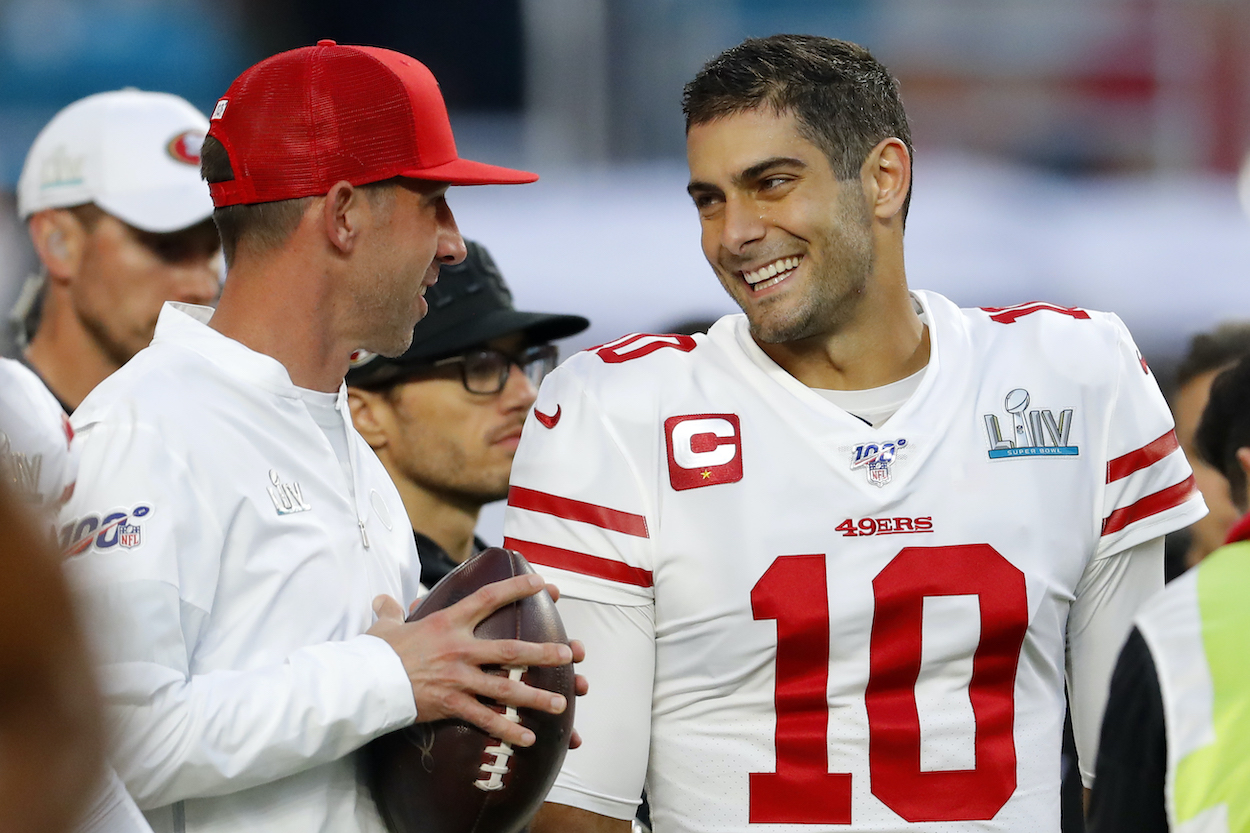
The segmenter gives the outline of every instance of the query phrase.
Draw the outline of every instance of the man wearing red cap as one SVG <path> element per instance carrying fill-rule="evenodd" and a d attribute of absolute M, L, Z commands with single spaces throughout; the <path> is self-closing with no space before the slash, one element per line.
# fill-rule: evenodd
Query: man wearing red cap
<path fill-rule="evenodd" d="M 323 42 L 264 60 L 241 75 L 215 107 L 202 157 L 229 271 L 217 311 L 171 303 L 162 311 L 153 345 L 94 392 L 74 416 L 83 446 L 77 488 L 60 528 L 74 571 L 96 601 L 116 768 L 157 831 L 370 831 L 383 829 L 373 805 L 357 786 L 354 750 L 377 736 L 415 722 L 452 717 L 468 720 L 509 744 L 528 746 L 534 735 L 479 702 L 478 697 L 559 713 L 564 699 L 482 671 L 481 665 L 559 665 L 574 658 L 568 646 L 476 641 L 472 628 L 494 609 L 543 589 L 536 579 L 521 577 L 491 586 L 438 614 L 407 625 L 402 615 L 418 593 L 419 563 L 402 502 L 382 465 L 352 426 L 343 379 L 354 350 L 402 354 L 427 307 L 423 295 L 442 265 L 462 261 L 466 249 L 444 196 L 450 184 L 527 183 L 537 176 L 458 158 L 437 82 L 423 65 L 395 52 Z"/>

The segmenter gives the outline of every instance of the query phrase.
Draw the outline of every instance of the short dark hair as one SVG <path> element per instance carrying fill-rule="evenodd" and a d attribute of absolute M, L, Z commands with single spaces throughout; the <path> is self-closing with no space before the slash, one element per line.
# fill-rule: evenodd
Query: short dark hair
<path fill-rule="evenodd" d="M 1230 494 L 1235 504 L 1244 511 L 1247 507 L 1247 480 L 1236 456 L 1238 449 L 1250 446 L 1250 356 L 1243 356 L 1234 366 L 1223 371 L 1213 381 L 1208 402 L 1199 422 L 1194 441 L 1200 456 L 1223 474 L 1230 484 Z"/>
<path fill-rule="evenodd" d="M 246 238 L 249 246 L 259 251 L 265 251 L 280 246 L 288 240 L 298 225 L 312 198 L 304 197 L 263 203 L 235 205 L 215 208 L 212 216 L 222 243 L 222 250 L 227 266 L 232 264 L 240 242 Z M 226 148 L 215 137 L 205 137 L 201 152 L 201 176 L 209 184 L 234 180 L 235 176 Z"/>
<path fill-rule="evenodd" d="M 824 152 L 839 180 L 858 178 L 863 161 L 878 143 L 889 137 L 899 138 L 913 156 L 911 132 L 900 96 L 898 81 L 866 48 L 846 41 L 807 35 L 776 35 L 765 38 L 747 40 L 710 60 L 684 88 L 683 101 L 687 132 L 694 126 L 766 105 L 779 113 L 794 112 L 804 136 Z M 911 196 L 910 188 L 902 210 L 905 219 Z"/>
<path fill-rule="evenodd" d="M 1228 366 L 1244 355 L 1250 354 L 1250 321 L 1225 321 L 1211 331 L 1197 334 L 1190 341 L 1188 350 L 1176 370 L 1175 386 L 1178 390 L 1200 375 Z"/>

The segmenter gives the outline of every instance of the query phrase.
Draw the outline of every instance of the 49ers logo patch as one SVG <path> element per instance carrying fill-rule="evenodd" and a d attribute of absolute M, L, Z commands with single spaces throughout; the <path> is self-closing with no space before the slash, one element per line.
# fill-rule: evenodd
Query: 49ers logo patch
<path fill-rule="evenodd" d="M 679 491 L 707 486 L 737 482 L 743 478 L 742 447 L 739 418 L 734 414 L 698 414 L 669 417 L 664 424 L 670 480 L 673 489 Z"/>

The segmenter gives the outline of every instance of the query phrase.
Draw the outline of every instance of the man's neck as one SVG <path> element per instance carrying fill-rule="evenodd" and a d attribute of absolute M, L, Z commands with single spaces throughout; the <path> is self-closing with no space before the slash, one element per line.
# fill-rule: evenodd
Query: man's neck
<path fill-rule="evenodd" d="M 457 564 L 462 563 L 474 554 L 474 536 L 482 504 L 432 493 L 386 467 L 396 484 L 406 509 L 412 528 L 434 541 Z M 384 466 L 389 462 L 383 455 Z"/>
<path fill-rule="evenodd" d="M 899 265 L 895 279 L 886 282 L 874 275 L 851 316 L 833 331 L 794 341 L 771 344 L 757 342 L 763 351 L 782 368 L 809 387 L 836 390 L 864 390 L 882 386 L 908 377 L 924 368 L 928 364 L 931 348 L 929 330 L 920 319 Z"/>
<path fill-rule="evenodd" d="M 232 267 L 223 286 L 221 297 L 209 325 L 220 333 L 279 361 L 287 370 L 293 384 L 310 390 L 333 392 L 338 390 L 347 371 L 350 352 L 354 348 L 338 337 L 338 316 L 341 300 L 335 296 L 332 281 L 312 264 L 297 257 L 279 255 Z"/>
<path fill-rule="evenodd" d="M 24 353 L 25 359 L 44 381 L 55 397 L 71 410 L 75 409 L 98 384 L 121 366 L 104 352 L 100 346 L 73 316 L 71 311 L 58 308 L 55 304 L 49 304 L 34 337 Z"/>

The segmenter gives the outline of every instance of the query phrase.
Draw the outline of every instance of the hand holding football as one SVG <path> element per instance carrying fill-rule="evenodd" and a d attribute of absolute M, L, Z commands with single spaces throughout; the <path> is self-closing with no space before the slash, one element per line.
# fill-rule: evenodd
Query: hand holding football
<path fill-rule="evenodd" d="M 362 770 L 382 816 L 394 833 L 512 833 L 523 828 L 540 806 L 562 764 L 572 732 L 576 679 L 571 663 L 564 666 L 486 669 L 565 696 L 568 706 L 559 716 L 536 710 L 489 705 L 534 732 L 537 741 L 530 747 L 519 747 L 499 741 L 467 722 L 451 719 L 419 723 L 377 739 L 362 749 Z M 452 605 L 489 583 L 534 572 L 522 556 L 510 550 L 491 548 L 464 563 L 438 583 L 407 619 L 410 623 Z M 551 597 L 544 591 L 499 608 L 478 624 L 473 633 L 477 638 L 569 643 Z"/>

